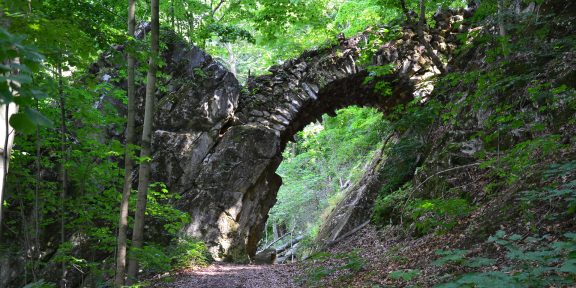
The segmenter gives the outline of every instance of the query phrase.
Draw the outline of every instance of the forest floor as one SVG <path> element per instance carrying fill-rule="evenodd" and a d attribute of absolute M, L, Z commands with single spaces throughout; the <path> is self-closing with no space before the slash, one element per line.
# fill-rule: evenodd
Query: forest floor
<path fill-rule="evenodd" d="M 297 267 L 293 265 L 246 265 L 223 263 L 214 263 L 207 267 L 183 270 L 174 275 L 163 277 L 154 281 L 153 288 L 170 287 L 221 288 L 277 288 L 300 287 L 294 280 L 297 274 Z"/>
<path fill-rule="evenodd" d="M 264 287 L 268 288 L 301 287 L 379 287 L 383 284 L 391 284 L 395 285 L 404 283 L 396 281 L 390 282 L 384 280 L 389 271 L 396 270 L 398 265 L 386 261 L 391 251 L 398 252 L 393 245 L 399 240 L 395 233 L 379 231 L 371 224 L 326 250 L 307 260 L 289 264 L 264 265 L 234 264 L 217 262 L 205 267 L 190 268 L 159 277 L 152 281 L 151 287 L 160 288 L 174 287 L 223 288 L 257 288 Z M 426 246 L 426 241 L 419 241 L 419 246 Z"/>
<path fill-rule="evenodd" d="M 434 252 L 439 249 L 468 248 L 475 254 L 481 251 L 489 251 L 490 256 L 498 261 L 485 269 L 492 271 L 498 271 L 506 262 L 502 260 L 505 253 L 488 248 L 494 245 L 468 238 L 463 230 L 441 235 L 431 234 L 420 237 L 413 237 L 406 233 L 399 227 L 387 227 L 379 229 L 372 225 L 368 225 L 345 239 L 305 260 L 290 264 L 262 265 L 246 265 L 223 263 L 214 263 L 206 267 L 186 269 L 159 277 L 151 281 L 151 287 L 159 288 L 178 287 L 219 288 L 243 288 L 334 287 L 342 288 L 375 287 L 430 287 L 446 281 L 445 277 L 450 274 L 459 274 L 469 272 L 469 268 L 451 265 L 447 267 L 435 265 L 433 261 L 439 256 Z M 573 231 L 573 221 L 556 225 L 554 229 L 542 225 L 541 229 L 549 232 L 553 230 L 562 231 Z M 507 226 L 510 230 L 520 232 L 511 225 Z"/>

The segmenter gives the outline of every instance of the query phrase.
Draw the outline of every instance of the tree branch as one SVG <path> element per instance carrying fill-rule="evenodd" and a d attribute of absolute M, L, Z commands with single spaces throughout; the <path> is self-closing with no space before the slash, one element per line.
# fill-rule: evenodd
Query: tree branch
<path fill-rule="evenodd" d="M 439 69 L 442 74 L 446 74 L 446 68 L 445 70 L 444 65 L 438 56 L 434 53 L 433 48 L 426 40 L 424 36 L 424 26 L 426 25 L 425 12 L 425 0 L 420 0 L 419 3 L 420 8 L 420 12 L 419 19 L 417 27 L 417 31 L 419 42 L 425 47 L 426 53 L 431 59 L 435 66 Z"/>

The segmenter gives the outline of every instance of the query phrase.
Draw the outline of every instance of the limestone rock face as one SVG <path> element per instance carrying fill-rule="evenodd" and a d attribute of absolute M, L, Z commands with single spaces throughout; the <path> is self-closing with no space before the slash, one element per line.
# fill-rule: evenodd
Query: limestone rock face
<path fill-rule="evenodd" d="M 272 130 L 252 125 L 238 125 L 230 128 L 222 137 L 212 153 L 202 162 L 202 168 L 192 188 L 184 193 L 180 205 L 185 211 L 189 211 L 192 217 L 192 223 L 187 227 L 186 232 L 191 235 L 201 237 L 207 241 L 212 253 L 220 258 L 227 258 L 232 249 L 241 248 L 236 254 L 241 256 L 246 243 L 260 239 L 251 239 L 253 231 L 265 223 L 268 210 L 261 207 L 271 207 L 275 202 L 275 197 L 269 197 L 268 190 L 277 190 L 281 183 L 281 179 L 273 173 L 280 162 L 277 156 L 280 144 L 279 139 Z"/>
<path fill-rule="evenodd" d="M 357 63 L 370 38 L 363 34 L 350 39 L 342 39 L 338 45 L 320 50 L 307 52 L 298 58 L 270 68 L 271 74 L 249 79 L 243 90 L 232 74 L 199 49 L 176 40 L 168 41 L 168 49 L 162 54 L 167 64 L 163 71 L 169 76 L 163 84 L 167 91 L 158 93 L 154 126 L 153 147 L 153 179 L 166 183 L 170 191 L 182 195 L 176 204 L 178 208 L 189 213 L 193 221 L 184 229 L 187 234 L 204 240 L 215 258 L 237 261 L 249 261 L 248 256 L 254 256 L 269 210 L 276 201 L 276 195 L 282 181 L 275 171 L 282 159 L 281 154 L 288 141 L 306 125 L 321 118 L 323 114 L 334 114 L 335 110 L 352 105 L 376 107 L 386 112 L 417 97 L 424 99 L 431 93 L 430 79 L 440 72 L 425 53 L 412 30 L 406 29 L 402 38 L 381 46 L 368 65 L 392 65 L 391 73 L 375 78 L 390 82 L 391 95 L 383 95 L 374 88 L 375 81 L 366 84 L 365 78 L 371 74 Z M 365 186 L 360 185 L 346 197 L 347 204 L 340 205 L 338 215 L 357 215 L 335 219 L 333 231 L 325 232 L 335 238 L 369 217 L 375 189 L 369 188 L 379 183 L 366 178 Z M 452 22 L 446 21 L 446 25 L 428 33 L 434 47 L 449 46 Z M 450 55 L 446 53 L 443 58 L 449 59 Z M 345 211 L 350 206 L 354 211 Z"/>
<path fill-rule="evenodd" d="M 203 160 L 216 143 L 219 136 L 220 131 L 232 117 L 237 105 L 241 87 L 235 77 L 222 66 L 197 47 L 185 45 L 182 41 L 168 42 L 168 48 L 162 57 L 168 61 L 164 72 L 171 76 L 163 85 L 169 90 L 164 93 L 158 93 L 154 123 L 153 148 L 154 153 L 153 172 L 154 178 L 167 184 L 171 191 L 182 194 L 185 190 L 191 188 L 201 169 Z"/>

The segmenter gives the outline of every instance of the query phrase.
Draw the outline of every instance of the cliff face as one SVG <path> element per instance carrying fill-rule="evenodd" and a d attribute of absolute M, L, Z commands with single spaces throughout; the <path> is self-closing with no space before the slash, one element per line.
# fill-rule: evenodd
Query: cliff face
<path fill-rule="evenodd" d="M 282 179 L 274 172 L 282 160 L 281 154 L 287 142 L 303 127 L 326 113 L 331 114 L 337 109 L 352 105 L 377 107 L 384 112 L 392 110 L 396 105 L 410 101 L 414 96 L 426 98 L 434 87 L 426 81 L 438 74 L 438 69 L 426 55 L 413 30 L 407 28 L 401 31 L 402 38 L 383 45 L 367 64 L 359 65 L 359 58 L 366 52 L 362 49 L 374 48 L 367 35 L 341 40 L 338 45 L 305 53 L 300 57 L 270 68 L 271 74 L 250 79 L 245 88 L 241 88 L 234 76 L 199 49 L 174 39 L 168 41 L 168 47 L 163 55 L 167 64 L 165 70 L 169 77 L 165 84 L 167 92 L 159 93 L 155 118 L 153 173 L 155 180 L 165 182 L 171 192 L 183 196 L 176 205 L 191 215 L 192 221 L 185 230 L 188 235 L 205 240 L 215 258 L 245 261 L 247 255 L 254 255 L 269 210 L 274 204 Z M 425 36 L 446 60 L 456 47 L 456 35 L 464 26 L 454 24 L 464 19 L 457 11 L 438 15 L 438 26 Z M 391 95 L 382 95 L 374 91 L 374 83 L 365 84 L 365 79 L 370 73 L 363 68 L 372 65 L 391 65 L 390 73 L 375 78 L 389 82 Z M 360 215 L 340 220 L 338 235 L 352 228 L 354 223 L 368 219 L 370 212 L 360 208 Z M 350 193 L 359 193 L 368 201 L 364 204 L 368 210 L 375 197 L 374 189 L 357 188 Z M 368 196 L 361 193 L 372 193 Z"/>

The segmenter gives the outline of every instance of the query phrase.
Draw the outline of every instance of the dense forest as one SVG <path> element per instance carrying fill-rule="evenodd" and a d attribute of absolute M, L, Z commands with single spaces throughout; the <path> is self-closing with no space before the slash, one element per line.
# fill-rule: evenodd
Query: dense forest
<path fill-rule="evenodd" d="M 0 0 L 0 223 L 0 287 L 574 287 L 576 280 L 576 4 L 569 0 Z"/>

